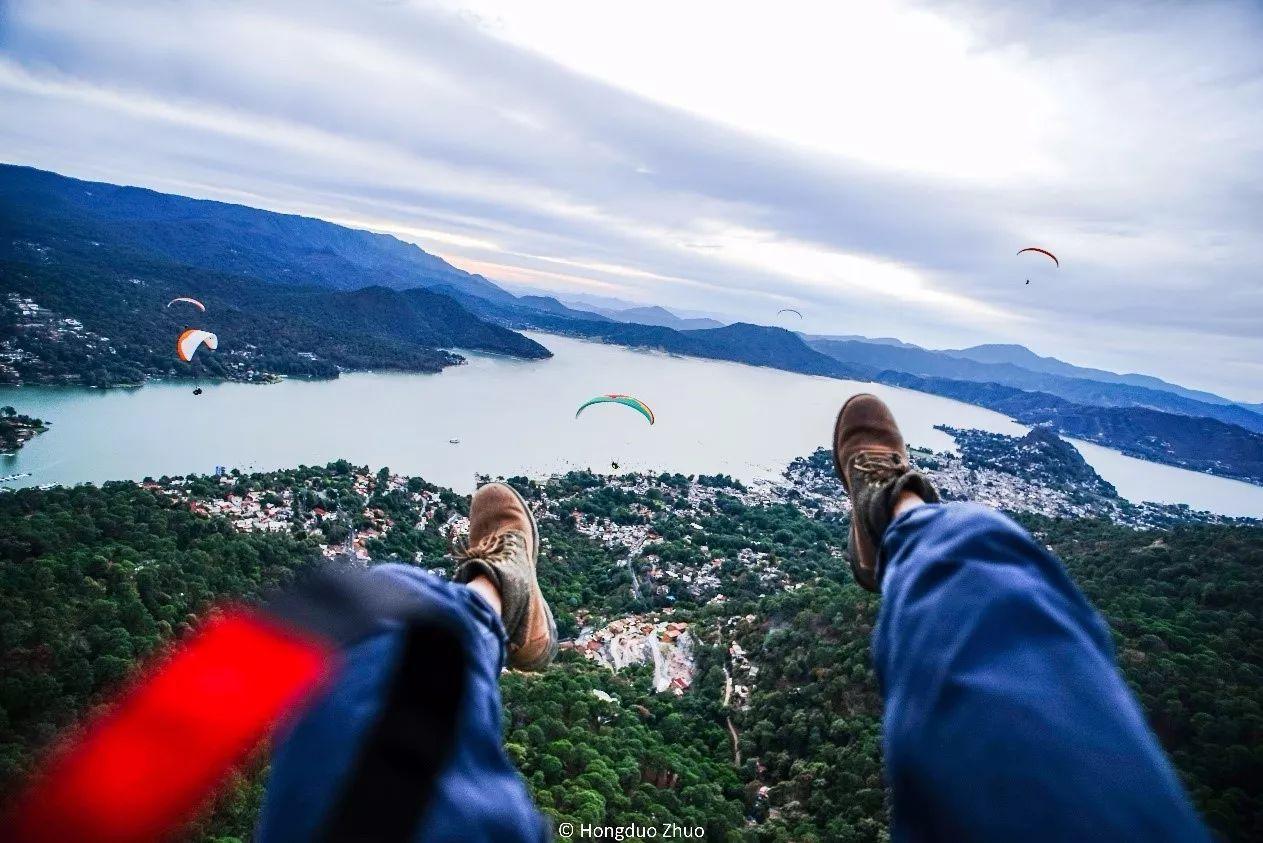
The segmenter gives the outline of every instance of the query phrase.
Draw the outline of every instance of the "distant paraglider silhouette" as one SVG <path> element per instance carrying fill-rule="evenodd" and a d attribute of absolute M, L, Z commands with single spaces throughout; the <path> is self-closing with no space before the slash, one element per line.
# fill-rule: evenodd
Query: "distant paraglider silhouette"
<path fill-rule="evenodd" d="M 1019 250 L 1016 254 L 1019 256 L 1026 252 L 1034 252 L 1044 255 L 1053 261 L 1054 265 L 1059 269 L 1060 265 L 1059 259 L 1051 251 L 1038 247 L 1031 246 Z M 1029 286 L 1031 283 L 1030 277 L 1025 280 L 1025 285 Z"/>
<path fill-rule="evenodd" d="M 188 297 L 177 297 L 169 302 L 165 307 L 170 308 L 174 303 L 181 302 L 188 303 L 194 306 L 204 313 L 207 310 L 204 304 L 198 300 Z"/>
<path fill-rule="evenodd" d="M 798 316 L 799 320 L 803 319 L 803 315 L 798 310 L 794 309 L 786 308 L 787 309 L 782 309 L 777 312 L 778 316 L 785 313 L 792 313 Z"/>

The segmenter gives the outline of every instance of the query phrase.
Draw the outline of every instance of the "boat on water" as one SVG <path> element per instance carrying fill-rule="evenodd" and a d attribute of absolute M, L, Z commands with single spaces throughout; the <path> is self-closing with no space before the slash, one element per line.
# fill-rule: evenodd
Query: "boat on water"
<path fill-rule="evenodd" d="M 0 477 L 0 483 L 14 481 L 31 476 L 31 472 L 21 472 Z"/>

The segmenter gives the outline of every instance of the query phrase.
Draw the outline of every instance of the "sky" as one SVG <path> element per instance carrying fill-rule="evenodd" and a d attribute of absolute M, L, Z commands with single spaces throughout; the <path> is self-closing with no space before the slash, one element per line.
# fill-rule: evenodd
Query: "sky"
<path fill-rule="evenodd" d="M 517 291 L 602 296 L 825 334 L 891 336 L 933 348 L 1011 341 L 1082 365 L 1152 374 L 1242 400 L 1263 401 L 1263 49 L 1263 5 L 1251 2 L 1023 3 L 892 3 L 531 0 L 344 2 L 0 0 L 0 159 L 70 175 L 303 214 L 396 235 Z M 1033 244 L 1056 252 L 1061 268 L 1036 253 L 1015 254 Z"/>

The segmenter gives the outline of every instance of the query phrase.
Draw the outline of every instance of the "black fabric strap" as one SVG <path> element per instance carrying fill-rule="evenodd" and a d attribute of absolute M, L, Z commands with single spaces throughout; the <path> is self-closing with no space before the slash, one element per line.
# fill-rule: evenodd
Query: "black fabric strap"
<path fill-rule="evenodd" d="M 349 772 L 340 801 L 331 809 L 321 838 L 325 841 L 374 841 L 400 843 L 413 840 L 418 825 L 433 796 L 433 787 L 454 746 L 457 720 L 465 690 L 466 656 L 457 633 L 441 623 L 413 622 L 406 627 L 399 662 L 379 716 L 362 743 L 359 756 Z"/>
<path fill-rule="evenodd" d="M 395 583 L 360 572 L 328 568 L 270 599 L 266 608 L 273 618 L 347 648 L 374 633 L 392 626 L 401 627 L 402 641 L 398 660 L 377 717 L 368 730 L 351 765 L 337 803 L 330 807 L 318 839 L 332 843 L 347 841 L 398 843 L 413 840 L 419 821 L 432 800 L 434 783 L 454 748 L 457 721 L 466 689 L 467 657 L 460 631 L 448 620 L 433 615 Z"/>

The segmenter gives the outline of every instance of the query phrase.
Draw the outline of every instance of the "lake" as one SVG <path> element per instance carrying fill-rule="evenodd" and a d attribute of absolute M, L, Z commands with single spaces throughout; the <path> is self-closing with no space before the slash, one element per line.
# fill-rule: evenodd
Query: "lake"
<path fill-rule="evenodd" d="M 256 471 L 342 459 L 413 475 L 466 492 L 474 487 L 476 473 L 541 475 L 580 467 L 608 473 L 616 462 L 622 471 L 665 470 L 687 473 L 727 473 L 744 480 L 776 476 L 789 461 L 828 444 L 836 410 L 855 391 L 874 391 L 891 405 L 909 442 L 937 450 L 952 449 L 952 438 L 932 428 L 936 423 L 1020 435 L 1027 429 L 994 412 L 936 396 L 880 385 L 815 377 L 725 362 L 681 357 L 531 333 L 556 354 L 551 360 L 530 362 L 466 352 L 468 363 L 436 374 L 354 373 L 329 381 L 288 380 L 274 385 L 202 383 L 203 395 L 193 396 L 193 383 L 155 383 L 133 389 L 100 390 L 54 387 L 0 388 L 0 402 L 52 422 L 52 427 L 12 457 L 0 457 L 0 475 L 32 472 L 9 485 L 61 484 L 209 472 L 217 465 Z M 1263 487 L 1133 459 L 1097 445 L 1074 443 L 1098 472 L 1129 499 L 1177 502 L 1230 515 L 1263 516 Z M 611 404 L 592 406 L 576 421 L 574 409 L 589 397 L 609 391 L 636 395 L 655 409 L 655 426 L 627 407 Z"/>

